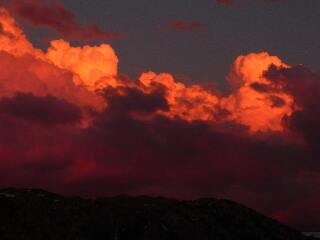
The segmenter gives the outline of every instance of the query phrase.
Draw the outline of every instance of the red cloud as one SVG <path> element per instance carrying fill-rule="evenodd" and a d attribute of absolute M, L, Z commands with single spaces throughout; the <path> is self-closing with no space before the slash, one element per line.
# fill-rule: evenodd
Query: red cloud
<path fill-rule="evenodd" d="M 231 5 L 235 3 L 235 0 L 216 0 L 217 3 L 223 5 Z"/>
<path fill-rule="evenodd" d="M 169 22 L 168 21 L 167 27 L 173 30 L 179 31 L 182 32 L 198 32 L 203 30 L 204 28 L 204 27 L 201 23 L 192 21 L 180 20 L 173 20 Z"/>
<path fill-rule="evenodd" d="M 29 122 L 33 122 L 42 125 L 50 126 L 54 125 L 63 124 L 70 124 L 79 123 L 81 118 L 81 110 L 77 107 L 70 103 L 52 96 L 47 96 L 41 97 L 28 93 L 17 93 L 15 97 L 9 98 L 0 98 L 0 110 L 2 114 L 6 114 L 13 118 Z"/>
<path fill-rule="evenodd" d="M 12 13 L 31 24 L 35 26 L 42 26 L 47 27 L 53 30 L 58 34 L 65 38 L 73 40 L 109 40 L 116 39 L 122 36 L 122 34 L 113 32 L 106 32 L 100 29 L 97 25 L 93 24 L 89 25 L 81 25 L 76 22 L 76 18 L 74 14 L 65 8 L 65 6 L 61 3 L 51 2 L 47 2 L 44 0 L 31 0 L 23 1 L 17 0 L 13 0 L 5 5 L 10 9 Z"/>
<path fill-rule="evenodd" d="M 215 0 L 216 2 L 217 3 L 221 5 L 228 5 L 241 4 L 246 2 L 249 0 Z M 255 1 L 262 2 L 277 3 L 282 2 L 280 1 L 285 1 L 283 0 L 257 0 Z"/>

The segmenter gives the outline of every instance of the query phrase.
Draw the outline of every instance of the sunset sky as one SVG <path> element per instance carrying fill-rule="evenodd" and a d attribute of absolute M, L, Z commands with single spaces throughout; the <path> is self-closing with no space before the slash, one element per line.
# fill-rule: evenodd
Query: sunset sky
<path fill-rule="evenodd" d="M 303 231 L 316 231 L 320 229 L 320 99 L 320 68 L 318 59 L 320 54 L 320 1 L 316 0 L 130 0 L 63 0 L 59 1 L 39 0 L 0 0 L 0 187 L 15 187 L 40 188 L 64 194 L 91 197 L 121 194 L 162 196 L 189 199 L 205 197 L 224 198 L 235 200 Z"/>

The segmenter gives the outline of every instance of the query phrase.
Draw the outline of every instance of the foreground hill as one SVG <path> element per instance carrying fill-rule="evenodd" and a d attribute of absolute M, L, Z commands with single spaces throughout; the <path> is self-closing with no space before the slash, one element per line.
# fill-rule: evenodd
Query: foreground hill
<path fill-rule="evenodd" d="M 298 232 L 237 203 L 228 200 L 202 199 L 195 201 L 180 201 L 164 198 L 134 197 L 122 196 L 92 200 L 77 198 L 68 198 L 41 190 L 29 189 L 2 189 L 0 193 L 0 240 L 7 240 L 87 240 L 91 239 L 118 240 L 201 240 L 246 240 L 250 239 L 265 240 L 292 240 L 313 239 L 303 236 Z"/>

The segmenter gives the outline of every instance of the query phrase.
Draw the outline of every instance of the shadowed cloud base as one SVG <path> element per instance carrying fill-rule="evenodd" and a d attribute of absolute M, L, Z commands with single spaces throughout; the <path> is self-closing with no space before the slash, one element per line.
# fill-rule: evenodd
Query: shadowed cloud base
<path fill-rule="evenodd" d="M 319 128 L 320 75 L 304 66 L 292 66 L 265 52 L 248 54 L 237 57 L 227 77 L 231 89 L 228 94 L 222 95 L 199 84 L 188 85 L 177 81 L 170 73 L 157 73 L 145 71 L 138 79 L 130 79 L 118 74 L 118 58 L 111 45 L 73 47 L 65 40 L 52 41 L 47 51 L 34 48 L 6 9 L 1 6 L 0 11 L 0 156 L 0 186 L 6 186 L 43 188 L 65 194 L 79 194 L 85 196 L 112 195 L 121 193 L 159 195 L 181 198 L 222 197 L 238 201 L 302 230 L 317 230 L 320 226 L 320 182 L 319 175 L 320 167 Z M 63 34 L 61 29 L 51 26 Z"/>

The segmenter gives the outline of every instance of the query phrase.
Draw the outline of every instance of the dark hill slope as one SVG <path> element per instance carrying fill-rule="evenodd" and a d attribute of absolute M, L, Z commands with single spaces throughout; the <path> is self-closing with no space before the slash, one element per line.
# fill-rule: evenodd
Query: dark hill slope
<path fill-rule="evenodd" d="M 2 189 L 0 193 L 0 240 L 85 240 L 93 239 L 114 240 L 197 240 L 248 240 L 252 239 L 263 240 L 293 240 L 312 239 L 303 236 L 298 232 L 239 204 L 226 200 L 202 199 L 195 201 L 180 201 L 162 198 L 138 197 L 121 196 L 94 200 L 89 200 L 78 198 L 68 198 L 40 190 L 32 190 Z"/>

